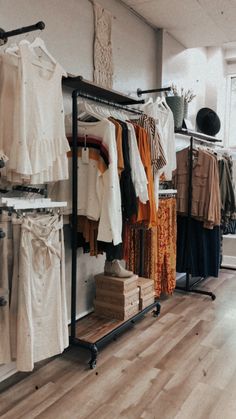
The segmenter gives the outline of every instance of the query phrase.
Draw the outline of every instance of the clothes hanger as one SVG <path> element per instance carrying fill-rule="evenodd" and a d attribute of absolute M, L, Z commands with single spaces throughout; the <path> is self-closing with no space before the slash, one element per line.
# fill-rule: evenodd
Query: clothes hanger
<path fill-rule="evenodd" d="M 161 99 L 164 106 L 167 110 L 171 111 L 170 107 L 169 106 L 166 101 L 166 97 L 164 96 L 163 95 Z"/>
<path fill-rule="evenodd" d="M 153 104 L 154 102 L 152 97 L 149 97 L 147 101 L 145 101 L 144 106 L 147 105 Z"/>
<path fill-rule="evenodd" d="M 20 41 L 19 44 L 13 44 L 7 47 L 4 52 L 15 56 L 19 58 L 20 58 L 20 46 L 25 45 L 30 49 L 34 56 L 36 60 L 32 62 L 34 63 L 33 64 L 41 68 L 45 69 L 49 71 L 54 71 L 57 64 L 58 64 L 54 57 L 48 51 L 44 42 L 41 38 L 37 37 L 36 37 L 32 43 L 26 39 L 26 38 Z M 40 60 L 41 57 L 36 53 L 36 48 L 39 48 L 49 60 L 49 62 L 44 61 L 43 64 Z M 67 74 L 65 70 L 60 66 L 62 69 L 62 75 L 67 78 Z M 50 63 L 53 64 L 53 68 L 49 66 Z"/>
<path fill-rule="evenodd" d="M 19 40 L 18 42 L 19 43 L 15 42 L 7 46 L 6 44 L 4 52 L 11 53 L 19 57 L 20 55 L 15 53 L 19 52 L 19 45 L 25 45 L 23 44 L 29 45 L 34 41 L 36 37 L 33 38 L 33 40 L 30 40 L 31 32 L 24 34 L 24 38 Z M 41 30 L 40 31 L 41 33 Z"/>
<path fill-rule="evenodd" d="M 36 37 L 33 42 L 29 45 L 29 47 L 33 53 L 34 53 L 36 58 L 39 59 L 39 62 L 33 64 L 41 64 L 40 57 L 36 52 L 36 49 L 40 49 L 49 60 L 54 66 L 54 68 L 53 69 L 49 68 L 46 69 L 53 71 L 58 63 L 56 60 L 48 50 L 42 38 L 38 37 Z M 67 78 L 67 74 L 65 70 L 60 66 L 62 69 L 62 75 Z M 45 62 L 44 65 L 41 67 L 45 68 Z"/>
<path fill-rule="evenodd" d="M 36 37 L 33 42 L 29 44 L 30 48 L 31 49 L 32 49 L 34 53 L 37 48 L 41 49 L 41 50 L 51 62 L 55 65 L 57 64 L 57 62 L 53 56 L 50 53 L 47 49 L 45 44 L 41 37 Z M 36 56 L 37 57 L 38 57 L 37 53 Z"/>
<path fill-rule="evenodd" d="M 81 101 L 83 102 L 79 102 L 78 107 L 78 120 L 82 122 L 96 122 L 101 120 L 102 118 L 100 114 L 98 114 L 90 104 L 85 101 Z"/>
<path fill-rule="evenodd" d="M 167 109 L 167 108 L 164 103 L 161 97 L 159 96 L 158 96 L 155 103 L 156 103 L 159 109 L 163 111 L 166 111 Z"/>

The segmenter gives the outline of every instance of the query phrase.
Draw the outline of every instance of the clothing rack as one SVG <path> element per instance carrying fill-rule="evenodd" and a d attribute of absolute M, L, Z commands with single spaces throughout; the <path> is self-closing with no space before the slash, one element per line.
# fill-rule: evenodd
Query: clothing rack
<path fill-rule="evenodd" d="M 88 332 L 81 335 L 80 328 L 80 324 L 86 324 L 87 316 L 77 322 L 76 315 L 77 277 L 77 198 L 77 186 L 78 182 L 77 175 L 77 160 L 78 112 L 78 98 L 80 97 L 95 101 L 96 102 L 114 107 L 118 107 L 124 111 L 139 114 L 143 112 L 135 109 L 130 109 L 129 105 L 134 105 L 145 102 L 143 100 L 139 101 L 114 90 L 109 90 L 89 81 L 85 80 L 81 75 L 77 77 L 69 77 L 63 79 L 63 85 L 73 90 L 72 93 L 72 172 L 73 176 L 72 183 L 72 212 L 71 245 L 72 251 L 71 288 L 71 313 L 70 344 L 85 348 L 90 350 L 91 356 L 89 363 L 91 369 L 96 367 L 98 351 L 103 345 L 132 325 L 146 313 L 153 310 L 156 317 L 160 312 L 160 304 L 155 302 L 126 321 L 113 320 L 107 320 L 104 325 L 104 319 L 101 318 L 100 331 L 97 331 L 99 319 L 93 313 L 88 316 L 94 316 L 94 334 L 90 329 L 90 337 Z"/>
<path fill-rule="evenodd" d="M 88 94 L 81 93 L 79 96 L 88 100 L 103 104 L 114 108 L 123 110 L 130 113 L 138 114 L 142 114 L 143 112 L 132 108 L 128 108 L 128 110 L 126 105 L 118 104 L 111 102 L 110 102 L 107 100 L 94 97 Z"/>
<path fill-rule="evenodd" d="M 45 27 L 45 23 L 42 21 L 40 21 L 36 23 L 36 24 L 12 30 L 7 32 L 1 28 L 0 29 L 0 46 L 5 44 L 6 43 L 7 43 L 9 37 L 20 35 L 26 33 L 27 33 L 38 30 L 43 30 Z"/>
<path fill-rule="evenodd" d="M 164 88 L 156 88 L 147 90 L 143 90 L 139 88 L 137 90 L 137 96 L 139 97 L 143 95 L 144 94 L 159 92 L 164 92 L 171 91 L 171 87 L 168 87 Z"/>
<path fill-rule="evenodd" d="M 189 169 L 188 190 L 188 200 L 187 223 L 186 248 L 188 253 L 187 258 L 188 262 L 186 272 L 186 277 L 185 288 L 178 285 L 176 287 L 177 290 L 194 293 L 201 294 L 209 296 L 215 301 L 216 297 L 214 293 L 202 290 L 195 289 L 195 287 L 206 278 L 201 278 L 190 284 L 191 269 L 190 244 L 191 239 L 190 234 L 191 217 L 192 209 L 192 182 L 193 160 L 193 145 L 194 141 L 200 142 L 200 143 L 208 145 L 213 145 L 222 142 L 222 141 L 214 137 L 197 132 L 185 129 L 180 129 L 175 131 L 178 135 L 179 134 L 190 137 L 189 159 L 189 163 L 188 165 Z"/>

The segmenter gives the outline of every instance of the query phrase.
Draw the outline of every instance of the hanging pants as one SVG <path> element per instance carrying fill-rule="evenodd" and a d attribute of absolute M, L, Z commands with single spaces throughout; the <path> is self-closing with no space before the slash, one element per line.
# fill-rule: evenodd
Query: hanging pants
<path fill-rule="evenodd" d="M 17 328 L 17 338 L 16 353 L 17 369 L 23 371 L 29 371 L 33 369 L 34 363 L 55 355 L 61 353 L 68 344 L 68 333 L 66 304 L 64 262 L 63 221 L 58 215 L 41 215 L 36 217 L 28 216 L 22 220 L 20 247 L 18 293 Z"/>
<path fill-rule="evenodd" d="M 143 276 L 154 280 L 155 288 L 155 294 L 158 298 L 161 293 L 172 294 L 176 284 L 176 198 L 168 198 L 166 199 L 160 199 L 157 215 L 157 226 L 143 231 L 130 225 L 125 225 L 125 239 L 124 243 L 125 257 L 129 269 L 138 274 L 140 265 L 141 253 L 140 243 L 142 242 L 144 256 L 142 277 Z M 141 233 L 144 239 L 141 242 Z"/>
<path fill-rule="evenodd" d="M 157 236 L 157 271 L 155 279 L 155 292 L 156 296 L 160 296 L 161 293 L 172 294 L 175 288 L 176 282 L 176 198 L 168 198 L 166 199 L 160 199 L 157 217 L 158 215 Z"/>
<path fill-rule="evenodd" d="M 189 235 L 190 239 L 187 248 L 187 241 L 188 221 L 187 217 L 178 216 L 177 249 L 177 272 L 186 272 L 188 268 L 190 274 L 196 277 L 206 277 L 211 276 L 218 277 L 220 262 L 220 227 L 216 226 L 212 229 L 205 229 L 202 221 L 199 221 L 192 218 L 190 222 Z"/>

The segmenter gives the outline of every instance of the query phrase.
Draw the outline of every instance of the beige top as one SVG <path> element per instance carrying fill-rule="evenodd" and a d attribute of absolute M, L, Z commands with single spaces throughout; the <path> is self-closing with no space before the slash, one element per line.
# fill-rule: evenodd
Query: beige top
<path fill-rule="evenodd" d="M 220 211 L 220 200 L 219 177 L 217 161 L 214 155 L 200 149 L 196 151 L 193 163 L 192 192 L 192 216 L 197 219 L 204 221 L 204 227 L 211 229 L 215 226 L 220 224 L 220 220 L 221 216 Z M 185 148 L 177 153 L 177 168 L 173 173 L 174 187 L 178 190 L 177 201 L 177 211 L 181 214 L 186 215 L 188 211 L 188 174 L 189 170 L 188 163 L 188 156 L 189 148 Z"/>

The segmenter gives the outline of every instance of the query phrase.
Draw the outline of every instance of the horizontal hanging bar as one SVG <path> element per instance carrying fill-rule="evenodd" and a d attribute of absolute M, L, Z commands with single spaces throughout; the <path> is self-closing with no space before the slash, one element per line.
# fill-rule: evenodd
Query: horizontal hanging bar
<path fill-rule="evenodd" d="M 45 194 L 46 190 L 46 188 L 38 188 L 29 186 L 17 185 L 13 187 L 13 190 L 25 192 L 38 194 L 43 195 Z"/>
<path fill-rule="evenodd" d="M 142 90 L 138 88 L 137 91 L 137 95 L 139 98 L 142 94 L 151 93 L 160 92 L 164 92 L 171 91 L 171 87 L 168 87 L 164 88 L 159 88 L 147 90 Z"/>
<path fill-rule="evenodd" d="M 88 95 L 84 93 L 80 93 L 79 89 L 78 91 L 77 89 L 76 94 L 77 96 L 99 103 L 104 104 L 111 107 L 120 109 L 125 111 L 128 112 L 136 114 L 143 114 L 143 111 L 137 110 L 133 108 L 129 108 L 128 106 L 123 105 L 108 101 L 108 100 L 103 99 L 95 97 L 91 95 Z"/>
<path fill-rule="evenodd" d="M 193 137 L 193 139 L 200 140 L 210 143 L 214 143 L 221 142 L 222 144 L 222 140 L 216 138 L 212 136 L 207 135 L 202 133 L 189 130 L 185 129 L 178 129 L 174 131 L 176 132 L 174 133 L 180 134 L 186 136 Z"/>
<path fill-rule="evenodd" d="M 0 30 L 0 39 L 4 41 L 4 43 L 6 43 L 9 37 L 10 37 L 26 33 L 33 31 L 39 30 L 43 30 L 45 27 L 45 23 L 42 21 L 40 21 L 36 23 L 36 24 L 24 27 L 19 28 L 11 31 L 4 31 L 1 27 Z"/>

